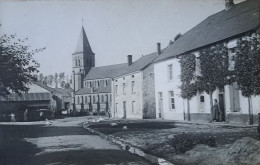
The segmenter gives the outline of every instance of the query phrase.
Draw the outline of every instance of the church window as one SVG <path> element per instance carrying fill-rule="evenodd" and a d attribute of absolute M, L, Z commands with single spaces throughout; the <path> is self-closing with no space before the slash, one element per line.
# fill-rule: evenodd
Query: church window
<path fill-rule="evenodd" d="M 102 94 L 101 98 L 101 102 L 104 103 L 104 96 Z"/>
<path fill-rule="evenodd" d="M 77 100 L 78 102 L 76 103 L 80 104 L 80 97 L 78 96 Z"/>
<path fill-rule="evenodd" d="M 95 96 L 93 96 L 93 103 L 97 102 L 96 101 Z"/>
<path fill-rule="evenodd" d="M 85 104 L 89 103 L 87 101 L 87 96 L 85 96 Z"/>

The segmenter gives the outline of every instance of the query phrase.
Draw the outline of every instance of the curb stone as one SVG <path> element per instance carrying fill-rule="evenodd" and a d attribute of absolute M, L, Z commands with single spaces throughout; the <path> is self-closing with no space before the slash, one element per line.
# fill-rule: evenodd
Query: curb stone
<path fill-rule="evenodd" d="M 99 131 L 89 128 L 89 126 L 92 124 L 88 124 L 82 123 L 83 128 L 93 133 L 95 133 L 104 139 L 105 139 L 115 144 L 120 146 L 122 149 L 127 151 L 133 154 L 140 156 L 149 161 L 152 163 L 160 165 L 174 165 L 173 163 L 169 162 L 166 160 L 162 158 L 160 158 L 156 156 L 149 154 L 146 153 L 140 149 L 136 147 L 133 147 L 130 143 L 125 141 L 122 139 L 118 137 L 114 137 L 113 135 L 106 135 L 102 133 Z"/>

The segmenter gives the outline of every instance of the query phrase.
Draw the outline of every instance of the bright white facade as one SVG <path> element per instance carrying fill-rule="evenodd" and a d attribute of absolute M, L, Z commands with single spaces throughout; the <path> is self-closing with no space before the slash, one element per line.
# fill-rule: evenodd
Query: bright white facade
<path fill-rule="evenodd" d="M 187 100 L 180 97 L 180 91 L 179 87 L 181 84 L 179 77 L 181 73 L 180 63 L 178 58 L 174 57 L 172 58 L 158 62 L 154 64 L 155 80 L 156 111 L 156 118 L 168 119 L 169 120 L 187 120 L 189 119 L 195 121 L 211 121 L 210 102 L 210 96 L 204 92 L 203 93 L 199 93 L 195 96 L 189 101 L 190 110 L 188 113 L 188 104 Z M 241 91 L 237 89 L 237 83 L 232 83 L 234 84 L 224 86 L 224 89 L 217 89 L 213 94 L 213 100 L 217 99 L 220 106 L 223 106 L 225 116 L 224 121 L 232 123 L 249 123 L 249 109 L 248 98 L 243 96 L 242 95 Z M 229 58 L 229 68 L 230 70 L 234 69 L 234 53 L 233 49 L 237 48 L 236 47 L 236 40 L 231 40 L 226 43 L 228 48 Z M 260 113 L 260 96 L 252 96 L 252 112 L 254 121 L 257 121 L 257 114 Z M 196 51 L 191 53 L 195 54 L 198 60 L 200 54 Z M 196 68 L 196 75 L 198 71 L 198 68 Z M 171 92 L 173 92 L 173 96 Z"/>

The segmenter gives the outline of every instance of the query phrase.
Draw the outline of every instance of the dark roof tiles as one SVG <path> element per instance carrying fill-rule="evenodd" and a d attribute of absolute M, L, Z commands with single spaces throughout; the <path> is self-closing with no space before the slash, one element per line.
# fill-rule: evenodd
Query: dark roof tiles
<path fill-rule="evenodd" d="M 227 39 L 255 29 L 259 26 L 259 4 L 258 0 L 248 0 L 234 6 L 228 10 L 224 10 L 210 16 L 203 21 L 187 32 L 170 46 L 167 50 L 158 57 L 155 61 L 156 62 L 170 58 L 205 46 Z"/>

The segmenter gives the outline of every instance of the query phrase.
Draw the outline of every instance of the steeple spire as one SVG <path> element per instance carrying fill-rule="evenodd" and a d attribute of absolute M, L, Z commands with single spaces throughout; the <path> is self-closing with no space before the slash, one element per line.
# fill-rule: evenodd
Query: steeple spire
<path fill-rule="evenodd" d="M 82 26 L 78 42 L 76 46 L 75 52 L 73 54 L 83 53 L 90 54 L 94 54 L 92 50 L 87 37 L 83 26 Z"/>

